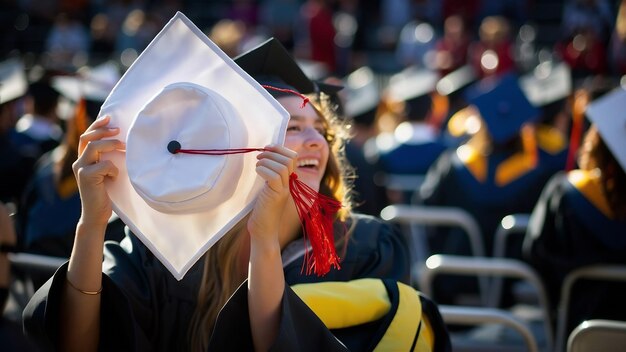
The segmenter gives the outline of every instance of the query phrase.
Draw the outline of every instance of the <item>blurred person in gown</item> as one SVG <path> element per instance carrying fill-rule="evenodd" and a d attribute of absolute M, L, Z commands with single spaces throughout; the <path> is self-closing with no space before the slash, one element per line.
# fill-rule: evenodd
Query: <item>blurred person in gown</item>
<path fill-rule="evenodd" d="M 439 124 L 445 111 L 445 106 L 441 109 L 441 101 L 445 102 L 445 98 L 441 98 L 435 91 L 438 76 L 436 72 L 415 67 L 410 67 L 391 77 L 385 96 L 386 103 L 399 117 L 400 122 L 391 134 L 381 135 L 377 140 L 378 164 L 386 179 L 387 191 L 387 196 L 390 203 L 409 203 L 414 191 L 418 189 L 429 168 L 446 148 L 439 138 Z"/>
<path fill-rule="evenodd" d="M 517 75 L 506 75 L 500 78 L 493 77 L 481 80 L 471 88 L 470 105 L 452 117 L 450 125 L 474 134 L 467 142 L 457 148 L 444 153 L 429 170 L 420 191 L 420 198 L 423 204 L 430 205 L 460 207 L 469 213 L 478 222 L 483 240 L 485 253 L 492 253 L 494 233 L 504 216 L 517 213 L 530 213 L 544 185 L 554 172 L 542 165 L 539 155 L 539 146 L 535 137 L 533 122 L 539 117 L 539 111 L 530 104 L 519 86 Z M 442 229 L 430 232 L 431 247 L 435 253 L 466 255 L 471 253 L 468 239 L 455 229 Z M 463 284 L 464 280 L 451 280 L 451 286 L 442 288 L 446 295 L 445 302 L 449 302 Z"/>
<path fill-rule="evenodd" d="M 624 127 L 626 120 L 622 112 L 626 102 L 626 91 L 621 87 L 591 102 L 584 112 L 591 123 L 591 128 L 586 132 L 578 157 L 578 168 L 555 175 L 546 186 L 532 213 L 524 244 L 525 259 L 538 271 L 547 290 L 552 323 L 555 324 L 558 304 L 563 281 L 566 275 L 575 269 L 592 264 L 626 264 L 626 160 L 626 151 Z M 574 286 L 570 303 L 566 334 L 584 320 L 593 319 L 607 319 L 626 320 L 626 311 L 621 304 L 626 290 L 624 283 L 608 283 L 584 280 Z"/>
<path fill-rule="evenodd" d="M 31 138 L 23 133 L 17 132 L 15 128 L 16 122 L 23 112 L 24 102 L 28 87 L 28 83 L 23 64 L 20 59 L 15 58 L 0 62 L 0 201 L 15 203 L 19 207 L 20 197 L 32 173 L 33 168 L 40 152 L 37 143 Z"/>
<path fill-rule="evenodd" d="M 52 85 L 63 97 L 63 102 L 69 106 L 71 116 L 65 116 L 66 131 L 62 144 L 44 155 L 38 160 L 34 174 L 22 197 L 23 208 L 19 216 L 22 233 L 23 250 L 28 252 L 61 257 L 69 257 L 72 249 L 75 229 L 81 213 L 81 203 L 77 185 L 72 169 L 72 164 L 76 161 L 79 139 L 98 114 L 100 107 L 115 84 L 119 80 L 120 74 L 116 65 L 110 62 L 94 68 L 84 67 L 74 76 L 58 76 L 53 78 Z M 122 239 L 119 233 L 116 239 Z"/>
<path fill-rule="evenodd" d="M 353 168 L 354 178 L 353 183 L 355 210 L 371 215 L 378 216 L 383 207 L 387 205 L 384 187 L 377 181 L 377 176 L 380 169 L 376 163 L 371 160 L 372 156 L 375 152 L 375 146 L 372 142 L 377 134 L 375 121 L 381 104 L 381 94 L 375 74 L 369 67 L 365 66 L 350 73 L 343 81 L 345 88 L 338 93 L 343 97 L 344 113 L 351 122 L 351 137 L 345 147 L 347 159 Z"/>

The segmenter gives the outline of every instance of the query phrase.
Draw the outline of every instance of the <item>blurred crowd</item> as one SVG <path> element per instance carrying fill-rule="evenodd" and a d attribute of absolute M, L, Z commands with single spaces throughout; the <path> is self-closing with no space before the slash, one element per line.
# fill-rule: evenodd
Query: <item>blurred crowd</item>
<path fill-rule="evenodd" d="M 601 189 L 612 211 L 602 213 L 614 223 L 602 229 L 624 235 L 626 211 L 624 171 L 618 162 L 626 151 L 592 149 L 592 139 L 604 137 L 585 116 L 585 107 L 616 89 L 626 88 L 626 0 L 376 0 L 238 0 L 234 1 L 152 0 L 5 0 L 0 6 L 0 189 L 1 201 L 12 205 L 16 233 L 15 246 L 24 251 L 68 258 L 71 250 L 75 226 L 80 214 L 80 200 L 71 166 L 76 157 L 78 137 L 98 114 L 99 107 L 115 84 L 177 10 L 185 14 L 230 57 L 234 57 L 273 36 L 288 48 L 311 79 L 345 87 L 331 98 L 351 126 L 352 140 L 345 147 L 353 169 L 354 198 L 359 212 L 376 215 L 388 204 L 411 204 L 461 207 L 478 220 L 486 253 L 493 253 L 493 235 L 505 215 L 520 213 L 531 214 L 543 224 L 530 229 L 524 242 L 513 246 L 509 256 L 526 260 L 539 271 L 562 264 L 562 271 L 546 277 L 554 307 L 564 274 L 577 265 L 591 262 L 578 257 L 573 262 L 549 262 L 550 246 L 538 239 L 549 231 L 573 231 L 539 213 L 542 201 L 549 202 L 557 176 L 580 169 L 611 165 Z M 455 230 L 438 229 L 428 235 L 429 253 L 471 254 L 471 245 L 450 234 Z M 595 246 L 597 257 L 621 264 L 626 263 L 626 246 L 610 242 Z M 436 301 L 453 304 L 453 295 L 473 285 L 458 281 L 441 283 Z M 109 239 L 122 237 L 121 224 L 112 222 Z M 588 161 L 604 154 L 602 163 Z"/>

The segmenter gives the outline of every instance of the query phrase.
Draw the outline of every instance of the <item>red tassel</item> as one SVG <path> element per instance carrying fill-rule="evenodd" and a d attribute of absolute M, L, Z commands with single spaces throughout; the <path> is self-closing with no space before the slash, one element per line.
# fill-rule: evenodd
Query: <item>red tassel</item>
<path fill-rule="evenodd" d="M 340 270 L 339 258 L 335 250 L 333 228 L 333 222 L 336 214 L 341 207 L 341 203 L 335 199 L 317 192 L 313 189 L 298 179 L 297 174 L 293 173 L 290 176 L 290 191 L 301 221 L 305 243 L 308 238 L 312 248 L 311 253 L 308 250 L 305 254 L 305 261 L 303 265 L 306 267 L 306 274 L 308 275 L 313 271 L 319 276 L 323 276 L 330 271 L 331 265 Z"/>

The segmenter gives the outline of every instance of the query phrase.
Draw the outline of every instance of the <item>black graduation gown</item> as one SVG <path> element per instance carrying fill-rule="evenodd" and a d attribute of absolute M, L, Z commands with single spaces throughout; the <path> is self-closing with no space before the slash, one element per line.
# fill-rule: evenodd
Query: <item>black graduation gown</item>
<path fill-rule="evenodd" d="M 354 201 L 355 205 L 354 210 L 364 214 L 377 216 L 386 204 L 386 197 L 384 188 L 375 183 L 375 179 L 381 168 L 375 163 L 371 163 L 367 160 L 362 146 L 357 145 L 353 142 L 348 142 L 345 147 L 346 158 L 350 164 L 354 169 L 354 174 L 358 176 L 354 178 L 353 185 Z"/>
<path fill-rule="evenodd" d="M 582 266 L 601 263 L 612 264 L 626 264 L 626 221 L 613 219 L 601 212 L 580 189 L 571 183 L 567 173 L 559 173 L 552 178 L 545 188 L 532 214 L 524 243 L 525 259 L 534 267 L 541 277 L 547 291 L 554 322 L 562 284 L 566 275 L 573 270 Z M 567 332 L 571 331 L 576 325 L 586 319 L 595 318 L 626 320 L 626 308 L 623 303 L 623 298 L 626 291 L 626 284 L 606 284 L 599 282 L 583 282 L 575 285 L 571 297 Z"/>
<path fill-rule="evenodd" d="M 438 141 L 431 141 L 422 143 L 403 143 L 396 146 L 392 149 L 380 154 L 380 164 L 384 172 L 391 174 L 416 175 L 425 175 L 431 165 L 435 162 L 439 155 L 447 149 L 447 146 Z"/>
<path fill-rule="evenodd" d="M 459 157 L 456 150 L 451 150 L 444 153 L 430 169 L 420 190 L 420 200 L 426 205 L 459 207 L 467 211 L 472 215 L 479 225 L 485 246 L 486 255 L 490 255 L 492 251 L 494 234 L 503 217 L 511 214 L 531 212 L 544 186 L 554 172 L 553 168 L 547 168 L 540 161 L 536 166 L 521 173 L 504 185 L 497 185 L 495 179 L 496 169 L 512 155 L 506 152 L 495 152 L 486 160 L 485 181 L 478 180 L 465 163 Z M 457 229 L 439 230 L 432 236 L 435 240 L 444 241 L 433 243 L 433 250 L 444 253 L 466 255 L 470 254 L 469 243 L 466 236 L 459 234 L 451 236 L 443 236 L 461 230 Z"/>
<path fill-rule="evenodd" d="M 431 335 L 433 339 L 432 352 L 448 352 L 452 350 L 447 328 L 435 303 L 427 297 L 414 291 L 419 297 L 421 310 L 413 310 L 408 306 L 398 308 L 399 301 L 408 298 L 392 288 L 398 286 L 394 279 L 382 279 L 383 285 L 389 288 L 388 295 L 391 307 L 388 313 L 379 319 L 358 325 L 330 330 L 326 329 L 324 324 L 290 287 L 286 287 L 282 303 L 282 317 L 276 342 L 270 351 L 373 351 L 376 347 L 386 350 L 397 347 L 403 344 L 396 344 L 400 338 L 405 343 L 413 341 L 412 350 L 422 351 L 430 346 L 425 335 Z M 228 351 L 252 351 L 253 347 L 250 328 L 246 287 L 244 283 L 233 295 L 219 314 L 210 344 L 209 350 Z M 414 331 L 411 322 L 399 317 L 396 328 L 391 328 L 396 313 L 403 315 L 404 311 L 413 319 L 422 320 Z M 383 348 L 378 344 L 386 333 L 388 338 L 394 341 L 390 344 L 382 342 Z M 339 315 L 351 314 L 338 307 Z M 394 330 L 389 334 L 387 328 Z M 237 332 L 235 337 L 233 331 Z"/>
<path fill-rule="evenodd" d="M 186 346 L 188 325 L 194 310 L 202 272 L 202 260 L 195 264 L 181 281 L 177 281 L 134 235 L 130 234 L 120 243 L 106 242 L 105 251 L 101 314 L 101 350 L 160 351 L 185 350 Z M 314 282 L 322 280 L 348 280 L 367 277 L 392 278 L 406 283 L 409 279 L 409 257 L 402 235 L 386 224 L 371 217 L 355 215 L 356 224 L 339 271 L 334 270 L 322 277 L 300 275 L 301 260 L 297 260 L 286 266 L 285 274 L 288 285 L 304 282 Z M 58 311 L 59 301 L 67 270 L 67 264 L 60 268 L 51 279 L 36 292 L 24 312 L 24 328 L 28 335 L 50 348 L 55 345 L 59 315 Z M 292 341 L 316 350 L 320 345 L 332 350 L 334 345 L 341 350 L 341 346 L 322 324 L 311 317 L 302 317 L 298 299 L 293 299 L 293 292 L 287 287 L 283 297 L 283 307 L 281 319 L 281 334 L 275 344 L 276 350 L 293 350 L 285 346 L 293 346 Z M 233 340 L 243 339 L 239 330 L 227 330 L 225 338 Z M 248 309 L 240 304 L 227 304 L 235 309 Z M 247 296 L 243 290 L 232 297 Z M 316 344 L 309 343 L 312 335 Z"/>
<path fill-rule="evenodd" d="M 26 252 L 63 257 L 67 257 L 71 254 L 76 226 L 80 216 L 81 204 L 78 188 L 73 195 L 61 196 L 57 190 L 55 182 L 53 152 L 45 153 L 39 160 L 35 173 L 27 186 L 22 199 L 22 210 L 19 218 L 24 243 L 23 247 Z"/>
<path fill-rule="evenodd" d="M 531 212 L 545 184 L 553 173 L 552 169 L 539 162 L 533 166 L 520 167 L 521 172 L 513 174 L 507 183 L 498 184 L 496 175 L 503 170 L 503 165 L 510 165 L 513 155 L 507 151 L 494 151 L 482 164 L 471 164 L 471 159 L 461 159 L 461 149 L 444 152 L 430 169 L 420 190 L 420 200 L 426 205 L 459 207 L 467 211 L 477 222 L 481 232 L 486 256 L 492 254 L 494 235 L 503 217 L 511 214 Z M 433 253 L 464 255 L 471 255 L 469 239 L 459 227 L 428 227 L 427 231 L 430 247 Z M 436 279 L 434 283 L 434 298 L 441 304 L 456 304 L 460 294 L 477 295 L 478 286 L 476 278 L 455 276 L 444 276 Z M 508 243 L 507 248 L 507 256 L 521 258 L 521 240 L 516 244 Z M 506 283 L 503 306 L 510 304 L 509 283 Z M 483 171 L 484 179 L 476 178 Z M 476 169 L 476 165 L 484 167 Z"/>

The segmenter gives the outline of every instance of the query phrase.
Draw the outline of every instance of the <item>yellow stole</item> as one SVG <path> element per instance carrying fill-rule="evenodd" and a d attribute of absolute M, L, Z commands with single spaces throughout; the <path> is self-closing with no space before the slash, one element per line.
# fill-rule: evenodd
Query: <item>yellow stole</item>
<path fill-rule="evenodd" d="M 330 329 L 336 329 L 359 325 L 377 320 L 385 316 L 391 310 L 391 303 L 386 288 L 381 280 L 368 278 L 342 282 L 324 282 L 309 284 L 298 284 L 291 287 L 294 291 L 321 320 Z M 421 320 L 422 325 L 413 351 L 432 351 L 434 344 L 434 335 L 431 325 L 426 316 L 422 315 L 421 303 L 418 292 L 408 285 L 397 283 L 399 291 L 399 301 L 396 313 L 385 334 L 376 346 L 375 351 L 409 351 L 413 343 L 414 334 L 417 330 Z"/>
<path fill-rule="evenodd" d="M 583 194 L 586 199 L 587 199 L 608 218 L 612 219 L 614 215 L 602 190 L 601 183 L 601 173 L 597 170 L 577 170 L 579 169 L 568 172 L 567 177 L 569 182 L 578 190 Z"/>

